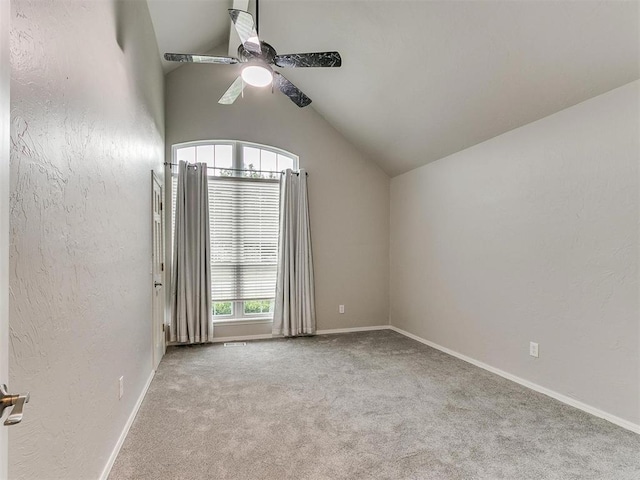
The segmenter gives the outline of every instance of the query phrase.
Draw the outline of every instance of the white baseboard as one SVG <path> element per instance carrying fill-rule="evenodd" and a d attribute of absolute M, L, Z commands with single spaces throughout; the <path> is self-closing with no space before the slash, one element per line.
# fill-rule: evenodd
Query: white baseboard
<path fill-rule="evenodd" d="M 381 325 L 377 326 L 370 326 L 347 328 L 330 329 L 320 330 L 316 330 L 316 335 L 335 334 L 346 333 L 368 331 L 383 330 L 390 329 L 390 325 Z"/>
<path fill-rule="evenodd" d="M 390 325 L 383 325 L 379 326 L 371 326 L 335 329 L 317 330 L 316 333 L 317 335 L 346 333 L 368 331 L 389 329 Z M 216 337 L 213 339 L 213 343 L 229 342 L 234 341 L 240 341 L 257 340 L 277 338 L 284 338 L 282 337 L 275 337 L 270 334 L 259 334 L 257 335 L 234 336 L 220 337 Z"/>
<path fill-rule="evenodd" d="M 474 359 L 415 335 L 394 326 L 387 327 L 396 332 L 469 363 L 545 395 L 590 414 L 608 421 L 614 424 L 631 431 L 640 434 L 640 425 L 631 422 L 562 394 L 549 389 Z"/>
<path fill-rule="evenodd" d="M 101 480 L 107 480 L 107 479 L 114 464 L 121 448 L 131 427 L 140 407 L 154 376 L 155 372 L 153 369 L 144 386 L 140 395 L 130 415 L 112 452 L 99 478 Z"/>

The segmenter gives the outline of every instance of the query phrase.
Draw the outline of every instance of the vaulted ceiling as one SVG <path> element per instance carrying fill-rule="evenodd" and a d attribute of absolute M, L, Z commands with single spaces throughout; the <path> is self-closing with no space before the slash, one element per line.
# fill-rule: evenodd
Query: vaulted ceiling
<path fill-rule="evenodd" d="M 640 5 L 638 1 L 489 0 L 458 1 L 260 0 L 260 37 L 282 53 L 339 50 L 344 66 L 334 69 L 279 69 L 282 73 L 314 100 L 311 106 L 356 146 L 391 175 L 397 175 L 493 137 L 640 78 Z M 227 11 L 233 0 L 148 0 L 160 51 L 205 53 L 214 49 L 227 51 L 230 23 Z M 166 71 L 176 66 L 165 64 Z"/>

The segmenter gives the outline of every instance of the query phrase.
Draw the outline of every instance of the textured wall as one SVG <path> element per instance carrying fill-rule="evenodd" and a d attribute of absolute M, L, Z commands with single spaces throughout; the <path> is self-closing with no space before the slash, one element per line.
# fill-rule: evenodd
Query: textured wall
<path fill-rule="evenodd" d="M 640 423 L 638 269 L 638 164 L 640 156 L 639 121 L 640 80 L 391 180 L 391 323 L 414 334 L 635 423 Z M 540 343 L 540 357 L 536 360 L 527 353 L 530 340 Z"/>
<path fill-rule="evenodd" d="M 8 2 L 0 2 L 0 383 L 8 383 L 8 320 L 9 310 L 8 306 L 9 276 L 8 254 L 9 236 L 9 208 L 8 204 L 9 192 L 9 171 L 10 101 L 9 86 L 10 80 L 9 73 L 10 69 L 9 52 L 9 28 L 10 8 Z M 7 479 L 7 453 L 8 429 L 0 427 L 0 479 Z"/>
<path fill-rule="evenodd" d="M 32 391 L 24 422 L 10 431 L 10 477 L 17 479 L 83 479 L 98 478 L 152 369 L 151 338 L 151 288 L 150 169 L 161 170 L 164 152 L 163 79 L 148 9 L 144 1 L 13 0 L 12 5 L 11 55 L 11 98 L 10 335 L 10 378 L 13 390 Z M 118 377 L 125 378 L 125 396 L 118 401 Z"/>
<path fill-rule="evenodd" d="M 319 329 L 342 328 L 388 324 L 389 177 L 370 161 L 364 157 L 321 117 L 310 107 L 300 109 L 282 94 L 247 88 L 244 96 L 231 106 L 218 105 L 217 100 L 240 72 L 236 66 L 202 65 L 185 65 L 166 76 L 167 155 L 169 159 L 171 144 L 204 139 L 232 139 L 249 141 L 275 146 L 299 155 L 301 166 L 309 171 L 309 197 L 316 286 L 317 321 Z M 234 335 L 233 330 L 247 334 L 265 333 L 264 325 L 219 328 L 215 336 Z M 338 314 L 338 304 L 345 304 L 346 314 Z M 319 72 L 307 71 L 311 76 Z"/>

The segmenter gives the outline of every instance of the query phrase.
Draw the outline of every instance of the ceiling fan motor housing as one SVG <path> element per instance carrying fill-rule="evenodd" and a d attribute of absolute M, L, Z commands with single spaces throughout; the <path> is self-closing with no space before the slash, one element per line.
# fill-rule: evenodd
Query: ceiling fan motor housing
<path fill-rule="evenodd" d="M 273 65 L 277 54 L 274 48 L 269 44 L 263 41 L 260 41 L 261 53 L 256 53 L 251 51 L 247 49 L 241 44 L 238 48 L 238 57 L 241 62 L 247 62 L 253 60 L 261 60 L 269 64 Z"/>

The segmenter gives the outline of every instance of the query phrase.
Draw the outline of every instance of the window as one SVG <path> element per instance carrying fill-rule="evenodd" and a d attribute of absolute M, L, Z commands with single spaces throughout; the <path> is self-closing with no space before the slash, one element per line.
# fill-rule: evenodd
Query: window
<path fill-rule="evenodd" d="M 206 162 L 209 169 L 209 205 L 212 283 L 212 311 L 215 322 L 233 321 L 253 319 L 271 319 L 273 311 L 276 279 L 278 235 L 279 197 L 279 173 L 287 168 L 298 169 L 298 158 L 293 154 L 271 147 L 236 141 L 214 141 L 174 145 L 173 150 L 174 163 L 184 160 L 188 162 Z M 173 239 L 178 167 L 174 166 L 172 188 L 172 243 Z"/>

